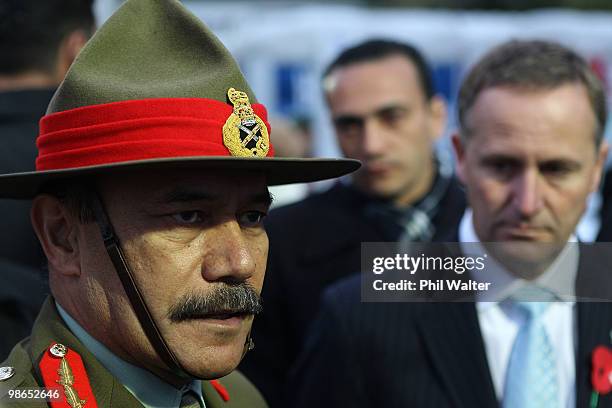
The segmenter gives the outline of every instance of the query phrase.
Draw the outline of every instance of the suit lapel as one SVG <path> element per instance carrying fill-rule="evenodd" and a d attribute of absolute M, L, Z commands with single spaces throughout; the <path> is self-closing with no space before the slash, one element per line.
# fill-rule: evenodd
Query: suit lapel
<path fill-rule="evenodd" d="M 419 325 L 434 368 L 439 375 L 449 396 L 453 402 L 453 406 L 467 408 L 477 407 L 482 408 L 498 408 L 498 403 L 490 373 L 483 340 L 481 334 L 474 300 L 465 302 L 466 298 L 473 299 L 474 294 L 470 292 L 459 295 L 465 301 L 453 302 L 435 302 L 422 305 L 424 311 L 419 321 Z M 442 253 L 437 256 L 462 256 L 457 244 L 446 247 L 439 247 Z M 454 230 L 440 242 L 459 242 L 458 228 Z M 469 279 L 469 273 L 458 276 L 462 280 Z M 443 277 L 450 279 L 458 279 L 456 274 Z M 437 297 L 434 292 L 433 298 Z"/>
<path fill-rule="evenodd" d="M 433 365 L 455 406 L 467 408 L 476 407 L 486 408 L 498 406 L 493 384 L 490 375 L 483 342 L 480 332 L 475 304 L 471 302 L 460 302 L 456 303 L 434 303 L 426 305 L 419 325 Z"/>

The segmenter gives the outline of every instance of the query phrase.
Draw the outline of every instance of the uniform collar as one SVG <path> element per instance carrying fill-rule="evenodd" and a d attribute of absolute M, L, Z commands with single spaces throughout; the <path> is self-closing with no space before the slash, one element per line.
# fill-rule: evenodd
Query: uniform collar
<path fill-rule="evenodd" d="M 100 362 L 112 375 L 116 377 L 135 398 L 146 408 L 156 408 L 179 407 L 183 392 L 190 388 L 196 393 L 201 403 L 205 407 L 202 391 L 201 381 L 195 380 L 180 390 L 168 384 L 152 373 L 139 367 L 133 365 L 119 358 L 107 348 L 88 333 L 56 302 L 57 310 L 68 327 L 78 339 Z"/>

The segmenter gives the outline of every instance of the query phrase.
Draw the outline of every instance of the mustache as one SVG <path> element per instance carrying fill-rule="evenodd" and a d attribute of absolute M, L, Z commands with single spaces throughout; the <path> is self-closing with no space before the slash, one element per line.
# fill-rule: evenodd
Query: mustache
<path fill-rule="evenodd" d="M 189 293 L 181 297 L 176 304 L 171 307 L 168 313 L 168 317 L 171 321 L 176 323 L 192 319 L 210 318 L 219 317 L 226 317 L 230 315 L 255 315 L 261 313 L 263 306 L 261 297 L 251 285 L 242 281 L 241 283 L 231 284 L 224 283 L 214 287 L 210 292 L 204 294 L 200 293 Z"/>

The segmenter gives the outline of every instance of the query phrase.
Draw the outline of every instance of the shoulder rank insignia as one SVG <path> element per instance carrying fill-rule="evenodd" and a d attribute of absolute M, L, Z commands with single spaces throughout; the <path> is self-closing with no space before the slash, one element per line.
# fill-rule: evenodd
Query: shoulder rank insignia
<path fill-rule="evenodd" d="M 269 150 L 269 137 L 267 128 L 265 124 L 254 112 L 249 101 L 248 95 L 244 92 L 231 88 L 228 91 L 228 99 L 233 105 L 233 112 L 228 118 L 223 128 L 223 142 L 230 152 L 232 156 L 245 157 L 265 157 Z"/>
<path fill-rule="evenodd" d="M 14 367 L 7 366 L 5 367 L 0 367 L 0 381 L 5 381 L 9 379 L 14 376 L 15 372 L 15 371 Z"/>
<path fill-rule="evenodd" d="M 58 389 L 62 398 L 50 402 L 51 408 L 97 408 L 97 404 L 94 396 L 80 355 L 60 343 L 53 343 L 44 354 L 39 364 L 39 366 L 45 388 L 50 389 Z"/>

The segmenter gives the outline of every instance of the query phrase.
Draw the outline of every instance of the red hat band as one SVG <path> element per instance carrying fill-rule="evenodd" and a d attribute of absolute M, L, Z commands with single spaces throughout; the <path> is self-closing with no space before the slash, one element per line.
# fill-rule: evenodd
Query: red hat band
<path fill-rule="evenodd" d="M 223 127 L 233 110 L 232 106 L 216 100 L 201 98 L 159 98 L 127 101 L 88 106 L 46 115 L 40 120 L 40 134 L 37 140 L 38 154 L 35 167 L 39 171 L 76 168 L 114 163 L 161 158 L 205 156 L 232 156 L 223 141 Z M 260 104 L 252 104 L 252 108 L 256 115 L 264 121 L 269 133 L 270 128 L 265 107 Z M 273 157 L 275 151 L 271 145 L 266 157 Z"/>

